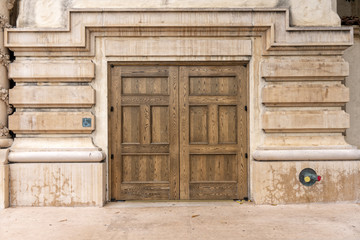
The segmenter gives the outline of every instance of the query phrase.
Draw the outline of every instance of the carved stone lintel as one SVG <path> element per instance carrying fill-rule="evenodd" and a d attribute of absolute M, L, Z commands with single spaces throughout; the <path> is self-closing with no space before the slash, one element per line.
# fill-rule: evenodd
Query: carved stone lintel
<path fill-rule="evenodd" d="M 6 67 L 8 67 L 8 65 L 10 62 L 10 56 L 2 51 L 1 49 L 0 52 L 0 64 Z"/>
<path fill-rule="evenodd" d="M 12 104 L 11 106 L 9 103 L 9 92 L 8 90 L 4 88 L 0 88 L 0 100 L 2 101 L 6 104 L 7 108 L 7 115 L 12 114 L 13 110 Z"/>
<path fill-rule="evenodd" d="M 0 137 L 6 137 L 10 136 L 9 133 L 9 129 L 2 123 L 0 123 Z"/>
<path fill-rule="evenodd" d="M 17 0 L 7 0 L 7 7 L 10 12 L 13 8 L 15 4 L 15 1 Z"/>
<path fill-rule="evenodd" d="M 0 15 L 0 26 L 2 29 L 5 28 L 9 28 L 13 27 L 9 24 L 9 19 L 5 16 L 4 15 Z"/>

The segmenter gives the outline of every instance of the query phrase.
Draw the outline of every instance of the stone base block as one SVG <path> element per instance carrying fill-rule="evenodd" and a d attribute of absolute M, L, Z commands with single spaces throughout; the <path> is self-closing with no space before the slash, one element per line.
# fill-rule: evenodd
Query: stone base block
<path fill-rule="evenodd" d="M 0 210 L 9 206 L 9 165 L 6 165 L 0 164 Z"/>
<path fill-rule="evenodd" d="M 257 204 L 277 204 L 300 203 L 323 202 L 356 202 L 360 201 L 360 161 L 314 161 L 280 162 L 262 162 L 254 161 L 252 173 L 252 197 Z M 313 168 L 322 178 L 322 180 L 309 187 L 301 184 L 299 180 L 299 174 L 303 168 Z"/>
<path fill-rule="evenodd" d="M 18 163 L 14 164 L 10 164 L 10 205 L 13 206 L 98 206 L 103 206 L 105 201 L 105 171 L 106 167 L 105 163 Z"/>

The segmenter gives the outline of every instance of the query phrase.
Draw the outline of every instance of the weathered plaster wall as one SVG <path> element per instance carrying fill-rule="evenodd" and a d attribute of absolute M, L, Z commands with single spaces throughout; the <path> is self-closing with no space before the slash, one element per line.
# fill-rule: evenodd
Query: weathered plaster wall
<path fill-rule="evenodd" d="M 253 190 L 253 197 L 257 204 L 274 204 L 322 202 L 330 202 L 345 201 L 353 202 L 360 199 L 360 161 L 307 161 L 297 162 L 293 161 L 281 162 L 259 162 L 255 161 L 253 169 L 254 169 L 253 175 L 255 184 Z M 303 168 L 312 168 L 316 170 L 317 174 L 323 177 L 321 181 L 310 187 L 302 185 L 299 181 L 299 174 Z"/>
<path fill-rule="evenodd" d="M 102 206 L 105 201 L 105 163 L 24 163 L 20 164 L 11 164 L 10 167 L 10 202 L 11 206 Z"/>
<path fill-rule="evenodd" d="M 326 0 L 266 0 L 199 0 L 195 1 L 191 0 L 140 0 L 136 1 L 130 0 L 105 0 L 101 1 L 95 0 L 20 0 L 20 9 L 17 24 L 18 27 L 34 28 L 61 28 L 66 26 L 68 19 L 67 9 L 76 8 L 82 9 L 89 8 L 205 8 L 290 8 L 290 24 L 296 26 L 340 26 L 340 20 L 336 12 L 334 1 Z"/>

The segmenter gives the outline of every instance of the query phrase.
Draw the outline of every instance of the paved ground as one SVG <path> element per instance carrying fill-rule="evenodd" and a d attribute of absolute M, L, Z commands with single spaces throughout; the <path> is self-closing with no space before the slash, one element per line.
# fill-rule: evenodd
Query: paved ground
<path fill-rule="evenodd" d="M 0 240 L 7 240 L 43 240 L 74 240 L 117 239 L 121 240 L 134 239 L 204 239 L 208 240 L 231 239 L 304 239 L 329 240 L 333 239 L 360 240 L 360 204 L 324 204 L 269 206 L 261 206 L 250 203 L 241 204 L 231 201 L 214 201 L 212 202 L 167 202 L 145 203 L 137 202 L 111 203 L 102 208 L 10 208 L 0 211 Z"/>

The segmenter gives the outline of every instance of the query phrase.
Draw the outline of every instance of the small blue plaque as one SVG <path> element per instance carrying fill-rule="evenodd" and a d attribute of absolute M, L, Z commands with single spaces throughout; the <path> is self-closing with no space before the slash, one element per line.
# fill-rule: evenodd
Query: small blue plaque
<path fill-rule="evenodd" d="M 82 126 L 85 127 L 91 127 L 91 118 L 82 118 Z"/>

